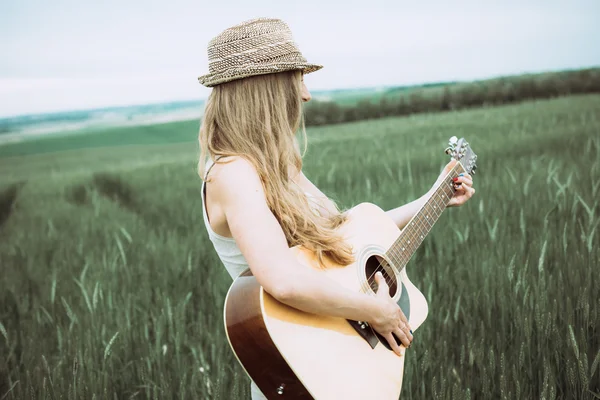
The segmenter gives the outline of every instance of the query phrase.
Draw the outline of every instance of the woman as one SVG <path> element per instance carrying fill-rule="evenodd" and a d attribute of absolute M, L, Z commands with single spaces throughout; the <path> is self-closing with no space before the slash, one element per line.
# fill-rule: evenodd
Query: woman
<path fill-rule="evenodd" d="M 227 271 L 234 278 L 248 267 L 266 292 L 281 302 L 307 312 L 367 322 L 386 339 L 393 350 L 400 355 L 402 351 L 394 336 L 407 348 L 413 340 L 411 328 L 398 305 L 390 298 L 385 281 L 380 274 L 376 277 L 379 288 L 376 296 L 353 292 L 307 268 L 301 268 L 289 250 L 291 246 L 302 245 L 314 251 L 321 260 L 327 257 L 344 266 L 354 261 L 351 250 L 336 233 L 336 228 L 344 222 L 346 216 L 303 174 L 300 149 L 295 135 L 301 125 L 302 103 L 309 101 L 311 97 L 303 81 L 303 75 L 318 70 L 322 66 L 308 63 L 293 42 L 290 30 L 283 21 L 272 19 L 258 19 L 244 22 L 226 30 L 210 42 L 208 48 L 210 73 L 198 79 L 205 86 L 214 88 L 207 102 L 199 137 L 201 152 L 198 172 L 205 181 L 202 189 L 205 223 L 211 240 Z M 401 230 L 425 201 L 425 196 L 404 206 L 387 212 Z M 448 205 L 454 206 L 462 204 L 474 194 L 471 176 L 458 177 L 456 193 Z M 254 384 L 251 395 L 254 400 L 265 398 Z"/>

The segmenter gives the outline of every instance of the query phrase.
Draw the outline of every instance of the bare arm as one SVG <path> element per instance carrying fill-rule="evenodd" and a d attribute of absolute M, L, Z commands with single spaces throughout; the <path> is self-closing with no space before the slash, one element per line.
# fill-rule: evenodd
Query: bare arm
<path fill-rule="evenodd" d="M 237 159 L 227 164 L 222 164 L 211 186 L 215 198 L 223 208 L 230 231 L 260 285 L 276 299 L 295 308 L 312 313 L 368 322 L 378 331 L 394 332 L 407 346 L 412 338 L 397 327 L 406 324 L 405 318 L 395 303 L 391 299 L 380 296 L 375 297 L 349 290 L 311 268 L 306 267 L 297 262 L 290 251 L 282 229 L 266 203 L 264 192 L 258 176 L 251 165 L 243 159 Z"/>
<path fill-rule="evenodd" d="M 402 230 L 404 227 L 422 206 L 426 201 L 429 195 L 429 192 L 418 199 L 404 205 L 385 212 L 396 224 Z M 337 212 L 332 202 L 303 174 L 299 174 L 298 181 L 299 185 L 307 192 L 313 195 L 319 202 L 319 209 L 323 215 L 330 215 Z"/>
<path fill-rule="evenodd" d="M 296 179 L 298 184 L 305 192 L 311 194 L 318 207 L 319 212 L 324 216 L 329 216 L 337 214 L 338 210 L 333 202 L 301 172 Z"/>
<path fill-rule="evenodd" d="M 428 193 L 418 199 L 399 207 L 386 211 L 386 213 L 395 223 L 402 230 L 410 220 L 425 203 L 428 197 Z"/>
<path fill-rule="evenodd" d="M 436 185 L 453 167 L 456 161 L 452 161 L 447 164 L 430 190 L 419 198 L 411 202 L 385 212 L 395 223 L 402 230 L 412 218 L 425 203 L 432 193 Z M 337 212 L 332 202 L 303 174 L 300 174 L 298 178 L 299 185 L 306 191 L 310 193 L 318 199 L 320 206 L 320 211 L 325 215 Z M 463 176 L 459 177 L 456 183 L 460 184 L 454 196 L 450 201 L 448 205 L 450 207 L 460 206 L 470 199 L 475 192 L 475 188 L 472 188 L 473 183 L 472 178 L 468 173 Z"/>
<path fill-rule="evenodd" d="M 452 161 L 447 164 L 430 190 L 418 199 L 404 205 L 385 212 L 396 224 L 402 230 L 406 225 L 418 211 L 426 202 L 433 192 L 438 183 L 443 179 L 450 171 L 457 161 Z M 469 174 L 462 174 L 455 182 L 455 193 L 452 199 L 448 202 L 448 207 L 453 207 L 462 205 L 471 198 L 475 191 L 472 187 L 473 183 L 472 178 Z"/>

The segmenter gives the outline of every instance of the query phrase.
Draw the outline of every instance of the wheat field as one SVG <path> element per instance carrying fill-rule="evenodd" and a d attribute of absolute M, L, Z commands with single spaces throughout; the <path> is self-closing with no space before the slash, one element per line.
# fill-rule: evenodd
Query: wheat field
<path fill-rule="evenodd" d="M 407 273 L 429 300 L 430 312 L 407 354 L 402 399 L 600 399 L 600 257 L 598 228 L 600 219 L 600 95 L 586 95 L 464 111 L 375 120 L 308 129 L 309 143 L 304 173 L 344 209 L 368 200 L 388 210 L 416 198 L 429 188 L 448 159 L 442 152 L 450 136 L 465 137 L 479 156 L 474 198 L 463 207 L 446 210 L 408 266 Z M 0 149 L 0 399 L 249 399 L 249 382 L 227 346 L 222 321 L 222 306 L 230 280 L 211 247 L 203 227 L 199 179 L 196 174 L 197 122 L 151 126 L 151 140 L 141 131 L 125 130 L 17 144 Z"/>

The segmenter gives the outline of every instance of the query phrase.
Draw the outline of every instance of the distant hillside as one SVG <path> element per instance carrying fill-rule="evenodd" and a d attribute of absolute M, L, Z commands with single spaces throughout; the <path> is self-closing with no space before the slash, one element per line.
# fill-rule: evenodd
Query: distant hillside
<path fill-rule="evenodd" d="M 18 139 L 24 136 L 36 136 L 56 132 L 64 132 L 83 131 L 90 128 L 143 125 L 185 120 L 199 119 L 203 111 L 204 100 L 196 100 L 194 101 L 180 101 L 157 104 L 136 105 L 119 107 L 110 107 L 94 109 L 18 116 L 5 118 L 0 118 L 0 143 Z"/>
<path fill-rule="evenodd" d="M 405 92 L 411 90 L 430 88 L 442 87 L 452 85 L 459 83 L 458 81 L 450 81 L 446 82 L 438 82 L 419 84 L 418 85 L 400 86 L 391 87 L 386 90 L 386 94 L 391 94 L 399 92 Z"/>
<path fill-rule="evenodd" d="M 533 99 L 549 98 L 574 94 L 600 93 L 600 68 L 586 69 L 510 76 L 470 82 L 444 82 L 410 86 L 402 86 L 383 89 L 364 89 L 359 92 L 343 92 L 332 95 L 326 99 L 314 96 L 315 100 L 305 106 L 305 125 L 324 125 L 393 116 L 399 116 L 427 112 L 435 112 L 457 110 L 467 108 L 504 104 Z"/>
<path fill-rule="evenodd" d="M 600 67 L 590 69 L 510 76 L 471 82 L 437 82 L 415 85 L 341 89 L 311 91 L 314 100 L 305 106 L 306 125 L 321 125 L 426 112 L 446 111 L 474 107 L 510 103 L 529 99 L 546 98 L 581 93 L 600 93 Z M 148 125 L 179 121 L 196 121 L 201 118 L 204 108 L 204 100 L 196 100 L 118 107 L 111 107 L 95 109 L 0 118 L 0 144 L 49 134 L 84 133 L 91 129 Z"/>
<path fill-rule="evenodd" d="M 386 86 L 362 88 L 339 89 L 329 90 L 321 90 L 311 91 L 312 98 L 318 101 L 332 101 L 341 105 L 350 105 L 355 104 L 361 100 L 368 98 L 372 100 L 383 97 L 393 96 L 397 94 L 420 89 L 446 86 L 454 84 L 458 82 L 448 81 L 450 82 L 437 82 L 414 85 L 396 86 Z"/>

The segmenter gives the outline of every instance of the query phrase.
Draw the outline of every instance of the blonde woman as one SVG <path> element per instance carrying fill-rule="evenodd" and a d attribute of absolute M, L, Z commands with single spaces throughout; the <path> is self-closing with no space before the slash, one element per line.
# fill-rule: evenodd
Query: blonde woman
<path fill-rule="evenodd" d="M 226 30 L 212 40 L 208 45 L 209 73 L 199 78 L 200 83 L 213 89 L 207 102 L 199 137 L 201 152 L 198 172 L 204 180 L 202 192 L 206 228 L 216 251 L 232 279 L 249 268 L 265 291 L 281 302 L 307 312 L 366 322 L 387 340 L 392 349 L 400 355 L 401 349 L 394 336 L 407 348 L 413 340 L 411 328 L 400 308 L 389 296 L 385 281 L 380 275 L 376 278 L 379 286 L 377 296 L 353 292 L 307 268 L 300 267 L 290 251 L 291 246 L 302 245 L 314 251 L 320 260 L 327 257 L 344 266 L 354 261 L 351 250 L 336 233 L 336 228 L 345 221 L 345 216 L 302 172 L 301 150 L 295 136 L 301 125 L 302 103 L 312 98 L 302 77 L 322 67 L 306 61 L 294 43 L 288 26 L 282 21 L 274 19 L 258 19 L 244 22 Z M 387 212 L 401 230 L 425 201 L 425 197 Z M 454 206 L 462 204 L 474 194 L 471 177 L 465 174 L 458 179 L 456 193 L 449 205 Z M 253 383 L 251 390 L 253 400 L 266 398 Z"/>

